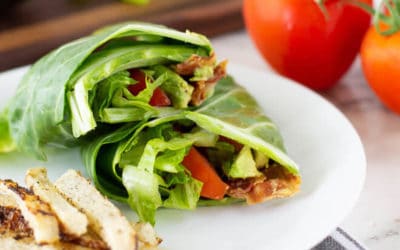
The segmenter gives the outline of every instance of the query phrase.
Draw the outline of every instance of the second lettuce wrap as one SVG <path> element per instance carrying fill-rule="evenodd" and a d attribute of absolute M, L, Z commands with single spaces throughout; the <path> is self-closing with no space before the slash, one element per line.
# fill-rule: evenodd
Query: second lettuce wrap
<path fill-rule="evenodd" d="M 83 148 L 83 158 L 88 171 L 98 189 L 113 199 L 128 203 L 138 214 L 142 221 L 155 222 L 155 213 L 158 207 L 167 207 L 183 209 L 192 209 L 201 204 L 222 204 L 245 200 L 249 203 L 256 203 L 278 197 L 287 197 L 297 192 L 300 184 L 300 178 L 297 165 L 286 155 L 281 136 L 275 124 L 265 116 L 256 102 L 246 90 L 235 83 L 232 78 L 228 77 L 217 83 L 214 95 L 200 106 L 192 110 L 162 110 L 159 118 L 149 121 L 127 124 L 112 133 L 105 134 Z M 203 166 L 205 161 L 209 168 Z"/>

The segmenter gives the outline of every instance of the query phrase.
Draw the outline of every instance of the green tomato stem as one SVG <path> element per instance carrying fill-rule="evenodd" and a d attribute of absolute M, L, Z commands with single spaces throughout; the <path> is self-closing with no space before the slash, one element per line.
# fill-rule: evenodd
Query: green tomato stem
<path fill-rule="evenodd" d="M 369 13 L 373 16 L 373 24 L 377 32 L 384 36 L 388 36 L 394 34 L 400 30 L 400 0 L 383 0 L 379 5 L 378 9 L 375 9 L 371 6 L 363 2 L 355 0 L 345 0 L 349 3 L 357 6 L 361 8 Z M 385 28 L 383 30 L 381 24 L 385 24 Z"/>
<path fill-rule="evenodd" d="M 329 15 L 324 3 L 325 3 L 325 0 L 314 0 L 314 1 L 318 6 L 323 14 L 326 20 L 330 19 L 329 18 Z"/>

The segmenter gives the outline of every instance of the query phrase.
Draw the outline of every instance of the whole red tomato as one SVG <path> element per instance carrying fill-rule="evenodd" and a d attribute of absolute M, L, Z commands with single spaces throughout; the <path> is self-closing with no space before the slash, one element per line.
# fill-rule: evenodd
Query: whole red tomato
<path fill-rule="evenodd" d="M 399 114 L 400 114 L 400 31 L 387 36 L 378 33 L 375 27 L 371 27 L 364 38 L 361 49 L 361 57 L 363 72 L 368 82 L 372 89 L 383 103 L 389 108 Z"/>
<path fill-rule="evenodd" d="M 246 26 L 249 33 L 262 55 L 277 72 L 316 90 L 324 90 L 335 84 L 344 73 L 348 70 L 359 50 L 362 39 L 370 24 L 370 15 L 363 10 L 342 0 L 328 0 L 324 2 L 326 16 L 314 0 L 244 0 L 243 13 Z M 371 0 L 360 0 L 360 1 L 371 5 Z"/>

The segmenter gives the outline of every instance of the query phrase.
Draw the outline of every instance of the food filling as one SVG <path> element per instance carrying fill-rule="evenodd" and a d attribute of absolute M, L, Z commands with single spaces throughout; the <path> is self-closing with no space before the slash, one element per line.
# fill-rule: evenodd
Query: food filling
<path fill-rule="evenodd" d="M 216 83 L 226 75 L 226 61 L 217 64 L 214 53 L 212 56 L 205 56 L 193 55 L 184 62 L 168 66 L 155 66 L 143 69 L 133 69 L 129 70 L 129 75 L 135 81 L 127 87 L 130 93 L 137 96 L 148 88 L 153 88 L 149 103 L 151 106 L 172 106 L 182 108 L 190 105 L 197 106 L 201 104 L 212 92 Z M 153 87 L 150 85 L 159 85 Z M 160 77 L 163 81 L 159 81 Z"/>
<path fill-rule="evenodd" d="M 129 146 L 121 156 L 112 160 L 114 162 L 119 161 L 117 171 L 122 170 L 122 181 L 129 195 L 129 202 L 138 213 L 140 217 L 152 222 L 153 216 L 150 212 L 160 206 L 184 209 L 194 209 L 197 205 L 206 204 L 225 204 L 244 200 L 250 204 L 258 203 L 272 198 L 287 197 L 297 192 L 300 184 L 300 178 L 263 153 L 229 138 L 211 133 L 186 120 L 169 123 L 145 129 L 133 140 L 128 142 Z M 101 157 L 97 159 L 97 164 L 101 170 L 106 159 Z M 105 147 L 104 156 L 109 148 Z"/>

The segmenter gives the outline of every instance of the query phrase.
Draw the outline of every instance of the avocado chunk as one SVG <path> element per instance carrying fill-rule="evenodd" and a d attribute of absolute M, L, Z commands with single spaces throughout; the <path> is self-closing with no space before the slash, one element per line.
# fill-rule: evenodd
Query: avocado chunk
<path fill-rule="evenodd" d="M 262 173 L 257 170 L 256 163 L 253 157 L 250 147 L 246 146 L 244 146 L 234 160 L 232 165 L 229 167 L 225 167 L 225 173 L 228 177 L 233 178 L 243 178 L 256 177 L 262 175 Z"/>

